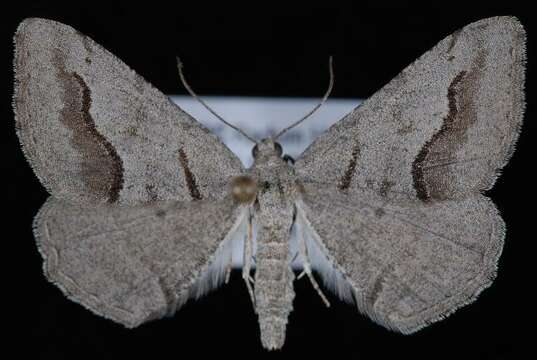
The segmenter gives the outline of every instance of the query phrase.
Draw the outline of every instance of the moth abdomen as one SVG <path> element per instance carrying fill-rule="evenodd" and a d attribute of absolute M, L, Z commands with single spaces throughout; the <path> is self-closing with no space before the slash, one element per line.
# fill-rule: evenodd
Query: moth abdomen
<path fill-rule="evenodd" d="M 269 190 L 258 195 L 259 209 L 256 214 L 258 225 L 255 282 L 256 311 L 258 315 L 263 346 L 268 349 L 278 349 L 282 347 L 284 342 L 287 322 L 288 317 L 293 308 L 292 304 L 295 296 L 293 286 L 294 274 L 291 268 L 291 256 L 289 248 L 289 241 L 290 231 L 293 221 L 293 206 L 280 202 L 280 192 L 277 186 L 271 186 Z"/>

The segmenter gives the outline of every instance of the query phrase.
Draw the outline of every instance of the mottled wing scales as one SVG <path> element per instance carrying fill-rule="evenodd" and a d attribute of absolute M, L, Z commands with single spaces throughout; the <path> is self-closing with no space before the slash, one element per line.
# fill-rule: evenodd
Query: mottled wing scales
<path fill-rule="evenodd" d="M 499 170 L 503 167 L 513 151 L 523 116 L 524 100 L 525 34 L 519 22 L 513 17 L 498 17 L 478 21 L 449 36 L 400 73 L 397 77 L 316 140 L 296 163 L 297 170 L 305 182 L 337 185 L 340 190 L 370 188 L 381 194 L 404 194 L 427 201 L 460 198 L 488 189 L 492 186 Z"/>
<path fill-rule="evenodd" d="M 356 193 L 352 195 L 344 194 L 336 190 L 318 190 L 307 187 L 303 203 L 298 204 L 298 217 L 305 223 L 317 244 L 323 249 L 328 260 L 352 287 L 359 310 L 383 326 L 405 333 L 411 333 L 448 315 L 458 308 L 474 300 L 482 290 L 490 285 L 496 274 L 497 262 L 503 247 L 504 224 L 492 202 L 484 196 L 478 195 L 462 200 L 433 203 L 424 203 L 418 200 L 395 204 L 386 201 L 381 195 L 371 192 Z"/>
<path fill-rule="evenodd" d="M 222 184 L 242 170 L 241 162 L 217 138 L 174 104 L 166 97 L 118 59 L 93 41 L 70 27 L 50 20 L 32 18 L 24 20 L 20 25 L 15 36 L 15 85 L 14 106 L 18 134 L 25 154 L 37 175 L 50 193 L 57 197 L 85 202 L 134 204 L 153 200 L 197 200 L 209 197 L 221 198 L 224 193 Z"/>
<path fill-rule="evenodd" d="M 34 230 L 38 245 L 44 259 L 44 270 L 48 279 L 58 285 L 67 296 L 98 314 L 130 327 L 173 313 L 189 297 L 199 295 L 192 292 L 192 286 L 210 267 L 221 247 L 225 247 L 243 220 L 243 215 L 232 199 L 202 200 L 194 202 L 161 202 L 127 207 L 115 205 L 78 205 L 51 197 L 45 204 L 35 219 Z"/>
<path fill-rule="evenodd" d="M 359 310 L 384 326 L 406 333 L 411 333 L 448 315 L 458 308 L 474 300 L 481 291 L 490 285 L 496 274 L 497 262 L 503 246 L 504 224 L 492 202 L 481 195 L 463 200 L 426 204 L 420 201 L 394 204 L 388 202 L 380 195 L 369 192 L 349 196 L 334 190 L 316 190 L 312 188 L 307 190 L 303 203 L 299 204 L 299 216 L 308 226 L 314 239 L 325 249 L 328 259 L 352 286 Z"/>

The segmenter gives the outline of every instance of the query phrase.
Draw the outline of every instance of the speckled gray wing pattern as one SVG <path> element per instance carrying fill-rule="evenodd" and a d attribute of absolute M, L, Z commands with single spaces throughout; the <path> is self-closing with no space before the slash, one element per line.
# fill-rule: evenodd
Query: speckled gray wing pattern
<path fill-rule="evenodd" d="M 44 260 L 44 272 L 48 279 L 57 284 L 67 296 L 98 314 L 130 327 L 134 327 L 144 322 L 172 314 L 191 296 L 190 290 L 195 282 L 208 268 L 221 244 L 225 244 L 241 221 L 240 211 L 232 199 L 214 200 L 203 200 L 192 202 L 156 202 L 125 207 L 117 205 L 82 205 L 50 197 L 34 221 L 34 232 Z"/>
<path fill-rule="evenodd" d="M 119 60 L 90 39 L 66 25 L 45 19 L 26 19 L 20 25 L 15 36 L 15 84 L 14 105 L 17 132 L 25 154 L 39 179 L 52 195 L 40 211 L 34 222 L 35 234 L 43 258 L 45 275 L 60 287 L 66 295 L 97 313 L 130 327 L 173 312 L 190 296 L 199 296 L 220 283 L 231 242 L 244 218 L 236 202 L 226 196 L 228 179 L 242 172 L 242 164 L 217 138 Z"/>
<path fill-rule="evenodd" d="M 367 187 L 381 193 L 397 192 L 425 200 L 438 200 L 464 197 L 491 188 L 498 173 L 511 155 L 522 121 L 524 105 L 525 32 L 516 18 L 501 17 L 482 20 L 469 25 L 446 38 L 404 70 L 387 85 L 319 137 L 296 163 L 297 171 L 305 181 L 323 184 L 335 184 L 342 190 Z"/>
<path fill-rule="evenodd" d="M 411 333 L 433 322 L 441 319 L 460 307 L 475 299 L 482 290 L 490 285 L 496 274 L 496 265 L 503 246 L 504 224 L 494 205 L 488 198 L 479 195 L 461 200 L 450 200 L 425 204 L 419 200 L 389 201 L 374 192 L 357 190 L 351 194 L 345 194 L 335 189 L 320 190 L 314 187 L 307 187 L 303 202 L 299 207 L 299 215 L 310 230 L 312 238 L 320 245 L 327 258 L 353 288 L 358 309 L 383 326 L 406 333 Z"/>
<path fill-rule="evenodd" d="M 53 196 L 81 202 L 134 204 L 153 200 L 197 200 L 209 197 L 219 198 L 223 196 L 223 183 L 243 169 L 241 163 L 218 138 L 171 102 L 168 98 L 110 53 L 90 39 L 68 26 L 51 20 L 32 18 L 21 23 L 15 36 L 15 84 L 14 107 L 19 138 L 26 156 L 40 180 Z"/>
<path fill-rule="evenodd" d="M 497 17 L 475 22 L 449 36 L 412 64 L 382 89 L 319 137 L 296 163 L 296 169 L 304 184 L 304 199 L 297 206 L 307 228 L 334 268 L 352 287 L 359 309 L 384 326 L 409 334 L 445 316 L 472 300 L 494 280 L 504 236 L 504 226 L 494 204 L 481 193 L 492 186 L 499 172 L 512 154 L 523 118 L 524 102 L 525 33 L 517 19 L 509 17 Z"/>

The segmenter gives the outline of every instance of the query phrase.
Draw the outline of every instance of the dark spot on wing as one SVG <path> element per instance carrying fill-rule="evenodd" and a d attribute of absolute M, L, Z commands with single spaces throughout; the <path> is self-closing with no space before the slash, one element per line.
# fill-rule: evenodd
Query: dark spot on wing
<path fill-rule="evenodd" d="M 70 140 L 74 149 L 78 150 L 82 157 L 79 165 L 81 169 L 74 169 L 69 171 L 79 171 L 78 177 L 82 178 L 89 194 L 97 198 L 106 198 L 108 202 L 113 203 L 117 201 L 123 185 L 123 165 L 122 161 L 113 145 L 97 130 L 95 122 L 90 112 L 92 100 L 90 88 L 79 74 L 67 71 L 60 53 L 52 59 L 56 67 L 58 77 L 63 87 L 63 108 L 60 112 L 60 121 L 72 132 Z"/>
<path fill-rule="evenodd" d="M 379 208 L 375 210 L 375 215 L 380 218 L 381 217 L 385 215 L 385 213 L 384 209 L 380 208 Z"/>
<path fill-rule="evenodd" d="M 280 195 L 281 196 L 283 197 L 284 195 L 284 189 L 280 179 L 278 179 L 276 184 Z"/>
<path fill-rule="evenodd" d="M 413 124 L 410 122 L 408 123 L 403 125 L 397 130 L 397 134 L 402 135 L 408 134 L 413 132 L 414 130 Z M 400 118 L 400 117 L 401 116 L 397 117 Z"/>
<path fill-rule="evenodd" d="M 157 193 L 155 190 L 155 189 L 154 185 L 148 184 L 146 184 L 145 187 L 146 193 L 147 191 L 149 201 L 156 201 L 158 198 Z"/>
<path fill-rule="evenodd" d="M 126 130 L 127 134 L 132 137 L 138 136 L 138 131 L 137 127 L 133 126 L 128 126 Z M 139 113 L 138 111 L 137 114 Z"/>
<path fill-rule="evenodd" d="M 342 190 L 348 189 L 353 179 L 357 164 L 357 160 L 359 153 L 359 148 L 358 144 L 356 144 L 353 149 L 351 153 L 351 158 L 348 165 L 346 170 L 341 180 L 339 185 L 339 189 Z"/>
<path fill-rule="evenodd" d="M 189 162 L 186 154 L 182 147 L 179 150 L 179 157 L 180 163 L 183 169 L 185 177 L 185 181 L 191 196 L 192 200 L 198 200 L 202 199 L 202 197 L 195 179 L 194 175 L 191 170 L 189 166 Z"/>
<path fill-rule="evenodd" d="M 387 180 L 384 180 L 381 184 L 379 191 L 379 192 L 382 197 L 386 197 L 391 188 L 395 185 L 395 183 L 391 181 Z"/>
<path fill-rule="evenodd" d="M 160 209 L 158 209 L 155 214 L 156 214 L 157 217 L 163 217 L 167 214 L 166 213 L 164 210 Z"/>

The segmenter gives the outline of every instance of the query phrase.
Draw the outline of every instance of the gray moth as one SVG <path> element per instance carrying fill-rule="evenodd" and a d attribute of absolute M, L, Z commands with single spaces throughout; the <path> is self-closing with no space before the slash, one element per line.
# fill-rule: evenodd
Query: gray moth
<path fill-rule="evenodd" d="M 112 54 L 71 27 L 49 20 L 34 18 L 23 20 L 15 35 L 15 80 L 14 109 L 18 136 L 25 155 L 38 178 L 51 195 L 34 219 L 34 234 L 44 261 L 44 274 L 69 297 L 95 313 L 131 328 L 176 312 L 190 298 L 198 298 L 228 280 L 234 243 L 244 247 L 242 274 L 258 316 L 262 345 L 268 349 L 279 349 L 284 345 L 286 327 L 294 296 L 291 262 L 297 258 L 318 294 L 329 304 L 312 273 L 317 273 L 330 290 L 382 326 L 407 335 L 445 317 L 476 298 L 494 280 L 504 240 L 505 226 L 493 202 L 482 193 L 491 187 L 514 150 L 524 112 L 525 31 L 514 17 L 496 17 L 477 21 L 451 34 L 401 72 L 397 77 L 321 135 L 294 164 L 284 158 L 276 136 L 257 141 L 253 149 L 254 165 L 247 170 L 220 140 Z"/>

